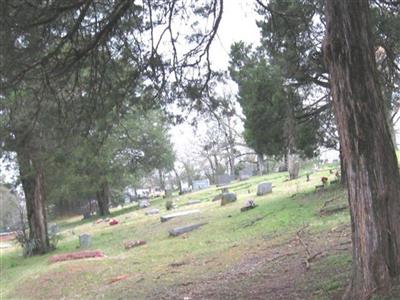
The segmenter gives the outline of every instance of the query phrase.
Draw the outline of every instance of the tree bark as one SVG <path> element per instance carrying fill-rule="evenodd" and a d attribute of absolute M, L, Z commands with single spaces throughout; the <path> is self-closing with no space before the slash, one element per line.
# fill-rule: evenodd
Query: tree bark
<path fill-rule="evenodd" d="M 348 192 L 351 216 L 353 251 L 353 261 L 351 282 L 343 299 L 368 299 L 376 292 L 385 292 L 389 290 L 394 279 L 400 274 L 400 199 L 400 177 L 395 152 L 385 114 L 383 97 L 378 82 L 369 17 L 369 0 L 347 0 L 340 1 L 328 0 L 326 4 L 327 33 L 324 42 L 324 56 L 330 75 L 331 90 L 348 180 Z"/>
<path fill-rule="evenodd" d="M 177 183 L 178 184 L 179 194 L 182 194 L 183 192 L 182 188 L 182 184 L 179 174 L 175 168 L 173 168 L 173 172 L 174 171 Z"/>
<path fill-rule="evenodd" d="M 29 245 L 28 254 L 34 255 L 37 254 L 43 254 L 49 252 L 51 249 L 48 236 L 47 225 L 47 216 L 45 206 L 45 200 L 44 179 L 43 170 L 40 162 L 33 159 L 30 154 L 21 151 L 17 153 L 18 162 L 21 181 L 24 192 L 27 212 L 27 217 L 29 228 Z"/>
<path fill-rule="evenodd" d="M 261 176 L 263 175 L 264 171 L 264 161 L 263 154 L 261 153 L 257 153 L 257 167 L 258 175 Z"/>
<path fill-rule="evenodd" d="M 288 165 L 289 179 L 291 180 L 296 179 L 298 178 L 299 170 L 299 157 L 297 154 L 293 154 L 289 153 L 288 156 Z"/>
<path fill-rule="evenodd" d="M 96 194 L 96 195 L 98 206 L 98 212 L 99 216 L 106 216 L 110 214 L 109 207 L 110 199 L 110 195 L 109 186 L 107 181 L 103 181 L 100 186 L 99 192 L 98 190 Z"/>
<path fill-rule="evenodd" d="M 340 176 L 340 181 L 341 185 L 346 186 L 347 186 L 347 176 L 345 162 L 343 154 L 342 146 L 340 144 L 339 153 L 340 165 L 341 171 Z"/>
<path fill-rule="evenodd" d="M 160 189 L 163 191 L 165 191 L 165 184 L 164 175 L 161 169 L 158 169 L 159 177 L 160 185 Z"/>

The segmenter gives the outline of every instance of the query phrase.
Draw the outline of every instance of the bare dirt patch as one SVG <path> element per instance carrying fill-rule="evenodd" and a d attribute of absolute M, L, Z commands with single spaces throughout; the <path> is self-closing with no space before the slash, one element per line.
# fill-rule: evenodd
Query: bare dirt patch
<path fill-rule="evenodd" d="M 306 299 L 320 298 L 332 299 L 341 294 L 339 290 L 344 287 L 345 282 L 340 282 L 338 286 L 323 288 L 326 281 L 336 278 L 339 273 L 346 272 L 345 268 L 339 266 L 340 270 L 335 267 L 331 268 L 323 262 L 325 258 L 334 256 L 339 253 L 349 253 L 350 249 L 348 226 L 340 228 L 334 228 L 327 232 L 312 235 L 305 230 L 301 234 L 301 242 L 296 232 L 291 239 L 279 244 L 267 245 L 262 245 L 245 252 L 237 253 L 240 258 L 237 263 L 232 265 L 222 272 L 205 280 L 194 282 L 193 281 L 180 283 L 167 291 L 150 295 L 149 299 L 185 299 L 189 300 L 202 299 Z M 320 263 L 321 267 L 317 268 Z"/>

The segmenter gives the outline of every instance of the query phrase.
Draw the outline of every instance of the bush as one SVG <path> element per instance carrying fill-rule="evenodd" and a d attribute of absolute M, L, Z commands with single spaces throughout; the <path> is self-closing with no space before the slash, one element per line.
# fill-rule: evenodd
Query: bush
<path fill-rule="evenodd" d="M 166 209 L 169 210 L 173 209 L 174 205 L 173 201 L 171 200 L 167 200 L 166 203 Z"/>

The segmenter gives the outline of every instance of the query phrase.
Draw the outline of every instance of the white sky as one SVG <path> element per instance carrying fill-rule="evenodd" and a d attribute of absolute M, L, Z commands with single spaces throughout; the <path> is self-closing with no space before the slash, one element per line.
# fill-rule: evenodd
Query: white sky
<path fill-rule="evenodd" d="M 256 24 L 256 14 L 254 10 L 254 0 L 231 0 L 225 2 L 224 11 L 217 36 L 212 45 L 210 56 L 213 70 L 227 70 L 229 63 L 229 58 L 230 46 L 235 42 L 242 41 L 249 43 L 258 44 L 260 37 L 259 29 Z M 204 133 L 206 126 L 204 123 L 200 123 L 196 134 L 193 133 L 193 128 L 189 125 L 184 123 L 171 129 L 171 135 L 178 157 L 182 157 L 186 153 L 191 151 L 198 135 Z M 227 92 L 236 92 L 235 84 L 226 86 Z"/>

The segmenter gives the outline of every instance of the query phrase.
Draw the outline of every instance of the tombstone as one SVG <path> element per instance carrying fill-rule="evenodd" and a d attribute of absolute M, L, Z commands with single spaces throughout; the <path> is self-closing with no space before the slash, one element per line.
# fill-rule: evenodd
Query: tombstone
<path fill-rule="evenodd" d="M 187 205 L 192 205 L 201 203 L 201 201 L 199 200 L 189 200 L 187 203 Z"/>
<path fill-rule="evenodd" d="M 252 169 L 248 168 L 246 168 L 240 171 L 239 172 L 239 180 L 241 181 L 249 179 L 253 174 L 253 173 Z"/>
<path fill-rule="evenodd" d="M 247 200 L 244 207 L 241 208 L 241 212 L 243 212 L 254 208 L 257 207 L 256 202 L 255 204 L 254 200 Z"/>
<path fill-rule="evenodd" d="M 85 248 L 90 247 L 91 243 L 91 235 L 87 234 L 82 234 L 80 235 L 79 236 L 79 240 L 80 248 Z"/>
<path fill-rule="evenodd" d="M 198 223 L 196 224 L 192 224 L 180 227 L 174 228 L 168 231 L 171 236 L 177 236 L 182 234 L 188 232 L 192 231 L 208 223 Z"/>
<path fill-rule="evenodd" d="M 247 180 L 252 176 L 245 174 L 243 175 L 239 175 L 239 180 L 242 181 Z"/>
<path fill-rule="evenodd" d="M 192 183 L 192 189 L 193 191 L 197 191 L 199 190 L 208 188 L 210 185 L 209 179 L 203 179 L 199 180 L 194 180 Z"/>
<path fill-rule="evenodd" d="M 196 209 L 196 210 L 183 211 L 174 213 L 173 214 L 165 215 L 160 217 L 161 222 L 165 222 L 172 219 L 177 217 L 184 216 L 197 213 L 200 213 L 200 211 Z"/>
<path fill-rule="evenodd" d="M 144 200 L 139 200 L 139 201 L 138 205 L 140 209 L 146 208 L 150 206 L 150 203 L 148 199 L 142 199 Z"/>
<path fill-rule="evenodd" d="M 263 182 L 263 183 L 258 184 L 257 189 L 257 196 L 261 196 L 272 192 L 272 183 L 267 182 Z"/>
<path fill-rule="evenodd" d="M 49 227 L 49 234 L 51 235 L 55 235 L 59 233 L 60 231 L 58 224 L 54 223 L 55 224 L 51 224 Z"/>
<path fill-rule="evenodd" d="M 237 199 L 237 197 L 235 193 L 224 193 L 223 195 L 222 193 L 221 206 L 223 206 L 229 203 L 235 202 Z"/>
<path fill-rule="evenodd" d="M 224 174 L 222 175 L 218 175 L 217 178 L 216 183 L 217 181 L 217 186 L 222 186 L 227 185 L 233 181 L 235 179 L 233 175 Z"/>
<path fill-rule="evenodd" d="M 151 208 L 145 211 L 145 215 L 152 215 L 159 214 L 159 209 L 155 208 Z"/>

